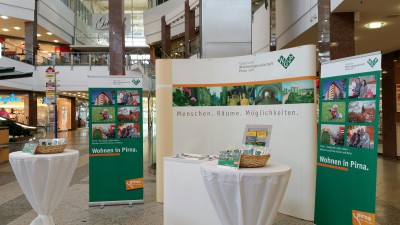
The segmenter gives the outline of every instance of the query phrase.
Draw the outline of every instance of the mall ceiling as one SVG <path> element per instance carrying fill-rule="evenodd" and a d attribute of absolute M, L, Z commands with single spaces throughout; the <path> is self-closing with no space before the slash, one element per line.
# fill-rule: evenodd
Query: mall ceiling
<path fill-rule="evenodd" d="M 338 13 L 343 12 L 355 12 L 355 39 L 356 55 L 361 54 L 378 51 L 382 51 L 382 53 L 387 53 L 400 50 L 400 41 L 398 37 L 400 36 L 400 0 L 387 0 L 383 1 L 369 0 L 345 0 L 333 11 Z M 307 44 L 318 44 L 318 27 L 315 25 L 284 47 L 287 48 Z M 367 24 L 372 22 L 380 22 L 384 23 L 383 27 L 378 29 L 370 29 L 366 27 Z"/>
<path fill-rule="evenodd" d="M 356 50 L 356 54 L 359 54 L 377 51 L 381 51 L 384 53 L 400 50 L 400 42 L 399 38 L 400 34 L 400 0 L 386 0 L 382 1 L 372 0 L 344 0 L 342 4 L 337 7 L 334 12 L 355 12 L 355 30 Z M 369 29 L 365 25 L 372 22 L 380 22 L 384 23 L 383 27 L 379 29 Z"/>
<path fill-rule="evenodd" d="M 400 35 L 400 0 L 387 0 L 383 1 L 369 0 L 344 0 L 335 10 L 335 12 L 356 12 L 355 31 L 356 37 L 356 54 L 359 54 L 376 51 L 381 51 L 384 53 L 395 51 L 400 49 L 400 42 L 398 38 Z M 0 18 L 0 36 L 13 37 L 17 37 L 20 39 L 12 42 L 22 48 L 23 47 L 24 29 L 24 20 L 10 17 L 6 19 Z M 38 40 L 42 42 L 40 49 L 45 52 L 53 52 L 56 44 L 69 44 L 54 34 L 48 34 L 49 31 L 38 25 Z M 317 44 L 317 29 L 312 28 L 288 44 L 285 48 L 305 44 Z M 148 8 L 148 0 L 125 0 L 125 7 L 126 11 L 142 11 Z M 82 0 L 94 8 L 99 8 L 101 12 L 108 12 L 108 0 Z M 369 29 L 364 25 L 374 21 L 379 21 L 385 23 L 383 27 L 379 29 Z M 18 31 L 15 27 L 21 28 Z M 2 29 L 9 29 L 6 31 Z M 95 5 L 99 7 L 94 7 Z"/>

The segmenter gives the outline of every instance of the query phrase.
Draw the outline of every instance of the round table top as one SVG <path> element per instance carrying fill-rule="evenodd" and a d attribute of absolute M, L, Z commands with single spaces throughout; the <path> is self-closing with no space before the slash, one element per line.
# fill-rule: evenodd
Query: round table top
<path fill-rule="evenodd" d="M 76 150 L 66 149 L 62 153 L 48 154 L 34 154 L 26 153 L 21 151 L 13 152 L 9 154 L 9 159 L 14 160 L 28 159 L 30 158 L 34 159 L 43 158 L 49 159 L 48 158 L 70 157 L 77 155 L 79 155 L 79 151 Z"/>
<path fill-rule="evenodd" d="M 264 174 L 265 175 L 278 175 L 285 174 L 291 171 L 291 168 L 287 165 L 282 163 L 274 162 L 270 162 L 270 161 L 265 165 L 267 166 L 256 168 L 239 168 L 238 170 L 234 170 L 221 168 L 218 167 L 218 160 L 213 160 L 215 161 L 208 161 L 201 164 L 201 168 L 207 171 L 211 171 L 221 173 L 239 173 L 243 174 L 247 176 L 259 176 Z"/>

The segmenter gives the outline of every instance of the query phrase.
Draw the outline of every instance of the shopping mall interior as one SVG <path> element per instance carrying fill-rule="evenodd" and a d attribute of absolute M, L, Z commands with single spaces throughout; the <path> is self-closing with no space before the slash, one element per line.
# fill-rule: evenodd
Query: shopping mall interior
<path fill-rule="evenodd" d="M 24 148 L 25 144 L 45 139 L 66 138 L 66 148 L 79 151 L 76 168 L 63 197 L 51 211 L 52 219 L 39 224 L 127 224 L 158 225 L 199 224 L 202 219 L 180 217 L 179 210 L 184 214 L 186 205 L 177 206 L 178 215 L 172 214 L 172 204 L 167 202 L 169 194 L 163 185 L 167 183 L 163 175 L 166 169 L 163 159 L 176 154 L 175 150 L 164 150 L 162 146 L 177 148 L 159 134 L 170 130 L 159 130 L 156 123 L 164 124 L 165 116 L 159 96 L 165 94 L 164 88 L 185 87 L 166 83 L 165 70 L 187 60 L 246 57 L 258 56 L 305 45 L 315 45 L 314 74 L 307 74 L 315 80 L 313 105 L 316 119 L 323 99 L 319 100 L 318 95 L 323 95 L 322 66 L 332 61 L 372 53 L 381 55 L 379 80 L 368 84 L 377 88 L 376 103 L 375 133 L 371 134 L 377 154 L 376 176 L 376 189 L 374 222 L 364 224 L 390 225 L 399 224 L 400 218 L 400 100 L 400 43 L 398 39 L 400 28 L 400 2 L 396 0 L 377 1 L 365 0 L 217 0 L 30 0 L 0 0 L 0 225 L 36 224 L 31 222 L 40 215 L 26 195 L 8 156 Z M 133 104 L 123 110 L 136 110 L 141 113 L 134 125 L 140 123 L 138 127 L 143 157 L 140 161 L 143 170 L 142 197 L 138 204 L 119 202 L 115 205 L 106 203 L 92 204 L 93 185 L 89 179 L 93 166 L 89 162 L 95 157 L 92 152 L 95 120 L 93 106 L 99 105 L 93 96 L 98 86 L 97 80 L 110 79 L 140 79 L 141 92 L 134 92 L 140 104 Z M 281 90 L 287 97 L 265 98 L 279 94 L 279 85 L 270 84 L 259 92 L 259 98 L 255 104 L 268 106 L 285 102 L 290 90 Z M 296 216 L 278 208 L 276 216 L 269 224 L 282 225 L 315 224 L 313 219 Z M 31 130 L 30 135 L 14 134 L 11 126 Z M 118 113 L 113 115 L 120 122 L 121 99 L 113 102 Z M 189 201 L 194 212 L 203 210 L 195 199 Z M 198 99 L 184 99 L 194 106 L 200 106 Z M 201 95 L 200 90 L 191 89 L 185 92 Z M 296 174 L 296 166 L 292 166 L 292 180 Z M 172 61 L 171 67 L 164 67 L 166 61 Z M 228 224 L 251 225 L 236 221 Z M 122 92 L 118 89 L 114 95 L 119 97 Z M 350 130 L 350 126 L 345 129 L 349 138 Z M 235 86 L 230 92 L 241 89 Z M 125 170 L 116 164 L 115 169 Z M 180 84 L 189 84 L 186 79 Z M 231 83 L 224 80 L 219 83 Z M 38 190 L 44 193 L 50 190 Z M 170 138 L 174 139 L 172 130 Z M 181 223 L 170 223 L 175 220 Z"/>

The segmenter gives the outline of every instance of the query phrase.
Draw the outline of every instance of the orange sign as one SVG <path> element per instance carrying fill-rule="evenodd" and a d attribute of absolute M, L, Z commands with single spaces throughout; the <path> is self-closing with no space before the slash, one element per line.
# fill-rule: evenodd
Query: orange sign
<path fill-rule="evenodd" d="M 375 225 L 375 214 L 365 212 L 354 210 L 352 210 L 352 224 L 355 225 Z"/>
<path fill-rule="evenodd" d="M 142 178 L 136 178 L 138 179 L 134 179 L 126 180 L 125 182 L 126 186 L 126 190 L 131 190 L 143 188 L 144 179 Z"/>

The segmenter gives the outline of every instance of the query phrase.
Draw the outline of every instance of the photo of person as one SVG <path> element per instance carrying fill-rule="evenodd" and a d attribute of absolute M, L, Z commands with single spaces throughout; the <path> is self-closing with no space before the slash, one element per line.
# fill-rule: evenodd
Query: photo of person
<path fill-rule="evenodd" d="M 119 124 L 118 127 L 118 138 L 139 138 L 140 136 L 140 124 L 138 123 L 126 123 L 122 124 Z"/>
<path fill-rule="evenodd" d="M 360 122 L 358 123 L 374 122 L 375 120 L 376 110 L 375 105 L 375 101 L 350 101 L 348 107 L 348 121 L 351 122 Z"/>
<path fill-rule="evenodd" d="M 6 109 L 2 107 L 0 111 L 0 117 L 7 119 L 10 119 L 10 114 L 5 110 Z"/>
<path fill-rule="evenodd" d="M 140 107 L 119 107 L 118 110 L 117 114 L 118 116 L 118 121 L 128 121 L 139 120 L 140 118 Z"/>
<path fill-rule="evenodd" d="M 93 107 L 92 110 L 92 122 L 115 122 L 115 108 L 113 107 Z"/>
<path fill-rule="evenodd" d="M 225 86 L 221 87 L 221 90 L 219 98 L 221 107 L 222 106 L 238 106 L 242 105 L 245 106 L 249 105 L 253 105 L 255 104 L 255 100 L 254 95 L 255 86 L 251 85 L 247 85 L 249 86 Z M 209 90 L 213 90 L 214 92 L 214 88 L 213 87 Z"/>
<path fill-rule="evenodd" d="M 325 124 L 321 124 L 321 131 L 320 144 L 330 145 L 343 146 L 344 144 L 344 125 L 335 125 Z"/>
<path fill-rule="evenodd" d="M 91 94 L 92 105 L 99 105 L 97 106 L 106 105 L 113 105 L 115 104 L 114 91 L 110 90 L 93 90 L 92 89 Z"/>
<path fill-rule="evenodd" d="M 324 80 L 322 86 L 322 95 L 323 93 L 322 99 L 327 100 L 342 99 L 346 98 L 347 87 L 346 80 L 347 79 L 338 79 L 334 80 Z"/>
<path fill-rule="evenodd" d="M 355 125 L 357 126 L 348 126 L 346 145 L 349 147 L 361 148 L 366 149 L 373 149 L 374 147 L 374 127 L 372 126 L 359 126 Z"/>
<path fill-rule="evenodd" d="M 350 84 L 349 85 L 349 98 L 372 98 L 376 96 L 376 76 L 374 75 L 369 75 L 365 76 L 355 77 L 349 79 Z"/>
<path fill-rule="evenodd" d="M 92 138 L 95 139 L 111 139 L 115 138 L 115 124 L 94 124 L 92 127 Z"/>
<path fill-rule="evenodd" d="M 322 105 L 322 110 L 321 122 L 345 122 L 345 116 L 344 118 L 345 112 L 345 102 L 323 102 Z"/>
<path fill-rule="evenodd" d="M 120 90 L 118 91 L 117 92 L 117 104 L 120 105 L 139 105 L 140 103 L 140 98 L 139 91 L 137 90 Z"/>

